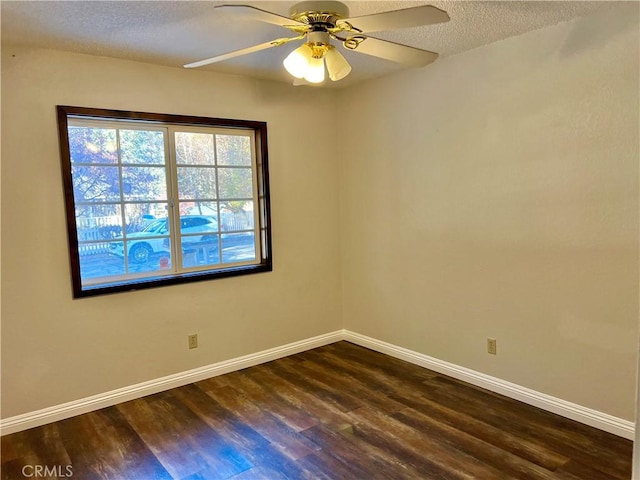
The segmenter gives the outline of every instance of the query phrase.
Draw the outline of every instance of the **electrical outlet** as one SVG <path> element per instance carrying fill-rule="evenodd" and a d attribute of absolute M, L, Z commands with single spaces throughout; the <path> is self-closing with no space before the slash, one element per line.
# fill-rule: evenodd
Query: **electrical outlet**
<path fill-rule="evenodd" d="M 198 341 L 197 334 L 193 334 L 188 336 L 188 343 L 189 349 L 194 349 L 198 347 Z"/>
<path fill-rule="evenodd" d="M 494 338 L 488 338 L 487 341 L 487 352 L 490 354 L 495 355 L 497 354 L 497 350 L 496 339 Z"/>

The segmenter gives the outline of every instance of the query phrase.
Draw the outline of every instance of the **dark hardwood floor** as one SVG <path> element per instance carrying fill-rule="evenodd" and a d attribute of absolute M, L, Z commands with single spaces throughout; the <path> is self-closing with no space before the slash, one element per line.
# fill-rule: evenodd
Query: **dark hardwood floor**
<path fill-rule="evenodd" d="M 154 479 L 202 480 L 207 479 L 263 480 L 292 479 L 478 479 L 482 480 L 501 479 L 628 480 L 631 475 L 632 442 L 404 362 L 343 341 L 279 360 L 15 434 L 2 437 L 2 480 L 33 478 L 35 465 L 57 468 L 55 474 L 46 478 L 149 480 Z"/>

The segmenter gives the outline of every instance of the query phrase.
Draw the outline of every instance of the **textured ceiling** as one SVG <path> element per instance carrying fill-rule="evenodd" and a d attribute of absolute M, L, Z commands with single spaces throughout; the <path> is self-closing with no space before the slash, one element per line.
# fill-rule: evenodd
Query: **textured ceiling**
<path fill-rule="evenodd" d="M 134 60 L 178 67 L 186 63 L 258 44 L 288 35 L 288 31 L 278 26 L 250 21 L 233 19 L 212 7 L 217 4 L 234 3 L 248 4 L 286 16 L 293 2 L 285 1 L 210 2 L 190 1 L 13 1 L 1 0 L 2 44 L 41 47 Z M 372 34 L 376 37 L 437 52 L 444 56 L 449 56 L 506 38 L 617 6 L 617 2 L 577 1 L 516 1 L 494 2 L 442 1 L 427 2 L 405 1 L 345 1 L 351 12 L 351 17 L 427 4 L 433 5 L 448 12 L 451 18 L 448 23 Z M 201 68 L 209 70 L 291 82 L 282 66 L 282 60 L 296 45 L 290 44 Z M 331 86 L 345 86 L 406 68 L 387 61 L 348 51 L 345 55 L 354 68 L 349 77 Z"/>

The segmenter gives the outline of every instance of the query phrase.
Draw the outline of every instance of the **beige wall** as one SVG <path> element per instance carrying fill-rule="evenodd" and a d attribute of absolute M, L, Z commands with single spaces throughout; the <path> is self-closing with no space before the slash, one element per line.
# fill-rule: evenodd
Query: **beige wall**
<path fill-rule="evenodd" d="M 49 51 L 2 48 L 2 414 L 4 418 L 339 329 L 347 328 L 629 420 L 633 418 L 638 297 L 638 18 L 624 7 L 621 11 L 563 24 L 441 60 L 432 66 L 337 91 L 298 88 L 242 78 Z M 54 106 L 59 104 L 262 120 L 268 121 L 274 243 L 274 271 L 270 273 L 77 300 L 71 296 Z M 186 347 L 186 334 L 198 332 L 201 347 L 190 352 Z M 498 356 L 486 355 L 486 337 L 498 338 Z M 341 135 L 328 150 L 317 148 L 317 138 Z M 300 152 L 301 140 L 307 137 L 313 121 L 313 147 Z M 341 116 L 332 116 L 339 100 Z"/>
<path fill-rule="evenodd" d="M 8 417 L 333 331 L 341 327 L 339 260 L 337 162 L 320 149 L 299 153 L 301 140 L 309 134 L 308 111 L 313 111 L 315 136 L 334 136 L 330 115 L 331 93 L 235 77 L 50 51 L 3 48 L 2 67 L 2 417 Z M 267 121 L 270 160 L 274 272 L 72 301 L 55 112 L 56 104 L 246 119 Z M 187 350 L 187 334 L 199 334 L 199 349 Z"/>
<path fill-rule="evenodd" d="M 341 176 L 342 205 L 344 325 L 348 329 L 466 367 L 626 419 L 633 419 L 638 318 L 638 90 L 638 5 L 629 4 L 618 11 L 551 27 L 441 60 L 427 69 L 410 71 L 342 92 L 342 101 L 348 104 L 343 142 L 344 160 Z M 497 337 L 498 356 L 486 354 L 486 337 Z"/>
<path fill-rule="evenodd" d="M 640 480 L 640 357 L 638 360 L 638 365 L 636 385 L 636 404 L 635 435 L 633 447 L 633 457 L 632 480 Z M 638 347 L 640 352 L 640 341 Z"/>

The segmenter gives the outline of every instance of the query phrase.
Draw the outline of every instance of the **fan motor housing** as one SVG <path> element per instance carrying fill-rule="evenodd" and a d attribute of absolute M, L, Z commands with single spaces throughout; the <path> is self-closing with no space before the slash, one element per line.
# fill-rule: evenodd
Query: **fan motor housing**
<path fill-rule="evenodd" d="M 345 4 L 335 1 L 305 1 L 293 5 L 290 9 L 290 17 L 295 20 L 311 25 L 319 23 L 322 24 L 334 25 L 338 19 L 349 17 L 349 9 Z"/>

